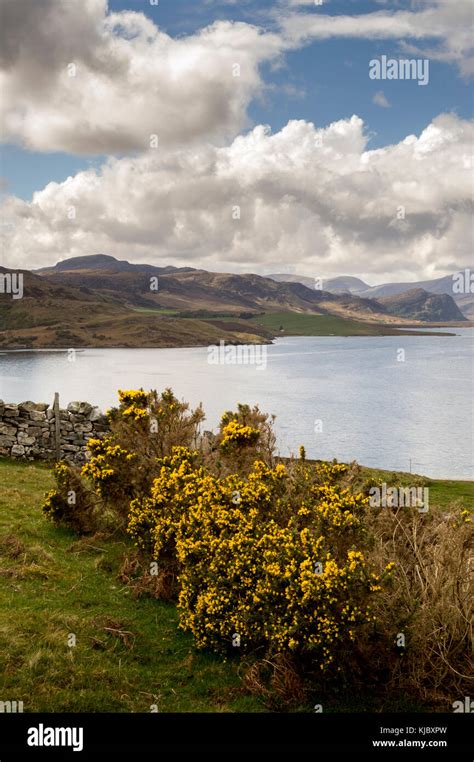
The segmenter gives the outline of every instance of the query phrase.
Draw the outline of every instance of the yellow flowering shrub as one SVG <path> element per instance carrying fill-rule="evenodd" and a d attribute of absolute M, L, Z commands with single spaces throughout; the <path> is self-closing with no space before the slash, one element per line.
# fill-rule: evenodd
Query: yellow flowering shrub
<path fill-rule="evenodd" d="M 222 452 L 229 452 L 236 448 L 249 446 L 254 444 L 258 441 L 260 434 L 258 430 L 253 428 L 250 426 L 244 426 L 236 421 L 232 421 L 223 427 L 222 432 L 222 439 L 220 445 Z"/>
<path fill-rule="evenodd" d="M 362 495 L 353 496 L 334 484 L 326 490 L 316 487 L 304 501 L 294 505 L 293 482 L 282 463 L 271 469 L 260 460 L 246 477 L 234 474 L 221 478 L 194 464 L 196 455 L 180 448 L 164 461 L 159 477 L 154 480 L 150 498 L 133 501 L 128 530 L 140 547 L 148 550 L 160 566 L 174 560 L 179 583 L 179 605 L 181 627 L 191 630 L 199 647 L 228 648 L 236 635 L 242 648 L 265 646 L 269 652 L 289 651 L 313 656 L 322 669 L 334 662 L 338 647 L 354 638 L 357 627 L 370 621 L 370 598 L 379 589 L 380 577 L 374 573 L 362 552 L 353 548 L 354 529 L 361 526 L 361 517 L 367 501 Z M 337 479 L 337 466 L 330 476 Z"/>
<path fill-rule="evenodd" d="M 422 514 L 415 508 L 370 508 L 368 493 L 373 480 L 356 465 L 308 461 L 303 445 L 297 458 L 278 462 L 271 419 L 257 408 L 244 405 L 223 414 L 218 433 L 203 446 L 198 430 L 204 415 L 200 407 L 192 411 L 167 388 L 162 394 L 141 390 L 119 391 L 119 406 L 108 412 L 110 431 L 105 438 L 89 440 L 89 460 L 82 469 L 64 463 L 55 468 L 57 489 L 47 494 L 43 510 L 54 522 L 82 532 L 125 526 L 138 548 L 121 576 L 146 593 L 177 600 L 181 627 L 192 632 L 198 647 L 238 653 L 250 652 L 268 666 L 285 664 L 314 687 L 320 674 L 325 685 L 330 683 L 329 674 L 342 668 L 351 685 L 399 685 L 402 691 L 425 698 L 442 688 L 446 695 L 466 695 L 472 637 L 469 616 L 473 528 L 469 512 L 456 505 Z"/>
<path fill-rule="evenodd" d="M 137 471 L 136 467 L 137 455 L 126 450 L 114 442 L 113 436 L 109 436 L 102 439 L 91 439 L 87 444 L 92 457 L 82 468 L 81 475 L 90 480 L 99 496 L 104 500 L 115 505 L 125 504 L 125 509 L 128 513 L 128 506 L 135 493 L 137 477 Z"/>
<path fill-rule="evenodd" d="M 142 389 L 138 390 L 128 390 L 130 391 L 119 390 L 120 411 L 124 418 L 130 417 L 137 421 L 145 419 L 147 415 L 148 394 Z"/>
<path fill-rule="evenodd" d="M 119 390 L 119 406 L 108 411 L 108 415 L 114 439 L 116 443 L 142 457 L 149 458 L 156 457 L 160 458 L 168 455 L 173 447 L 180 446 L 190 447 L 195 444 L 199 426 L 205 416 L 200 405 L 192 412 L 188 404 L 177 399 L 169 387 L 159 394 L 155 391 L 146 392 L 142 389 L 136 390 Z"/>
<path fill-rule="evenodd" d="M 186 519 L 187 511 L 192 503 L 197 497 L 206 476 L 204 469 L 196 465 L 197 453 L 190 451 L 186 448 L 174 448 L 172 455 L 162 459 L 158 475 L 153 482 L 150 497 L 138 498 L 131 502 L 129 516 L 128 531 L 136 541 L 137 545 L 155 559 L 159 559 L 161 563 L 165 563 L 169 571 L 176 571 L 176 537 L 181 521 Z"/>
<path fill-rule="evenodd" d="M 245 404 L 238 404 L 236 411 L 228 411 L 223 414 L 216 440 L 216 455 L 210 464 L 217 473 L 228 474 L 236 471 L 240 473 L 248 473 L 256 460 L 261 460 L 268 465 L 274 465 L 275 436 L 273 430 L 274 417 L 261 412 L 257 406 L 251 407 Z"/>
<path fill-rule="evenodd" d="M 204 416 L 201 407 L 191 412 L 188 404 L 178 400 L 170 389 L 165 389 L 161 395 L 154 391 L 148 392 L 140 390 L 119 390 L 119 406 L 107 412 L 110 431 L 103 439 L 90 439 L 88 443 L 89 459 L 80 471 L 74 466 L 62 464 L 61 469 L 56 475 L 57 487 L 47 498 L 45 505 L 45 514 L 53 518 L 55 512 L 51 506 L 61 506 L 61 522 L 67 524 L 70 516 L 70 525 L 79 531 L 78 516 L 82 506 L 85 513 L 89 512 L 89 503 L 83 499 L 84 495 L 93 495 L 97 506 L 101 507 L 105 522 L 109 522 L 109 512 L 115 513 L 117 525 L 123 524 L 128 515 L 131 500 L 149 493 L 154 477 L 159 473 L 162 458 L 171 452 L 174 446 L 189 446 L 196 441 L 199 425 Z M 81 484 L 78 501 L 73 510 L 68 507 L 65 490 L 66 475 Z M 100 511 L 94 514 L 100 524 Z M 84 519 L 84 527 L 91 523 Z"/>

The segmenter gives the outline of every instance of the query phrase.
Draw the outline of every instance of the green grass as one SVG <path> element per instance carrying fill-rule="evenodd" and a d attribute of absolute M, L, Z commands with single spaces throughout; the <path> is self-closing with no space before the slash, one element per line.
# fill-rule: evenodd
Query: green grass
<path fill-rule="evenodd" d="M 164 712 L 215 712 L 264 711 L 263 705 L 243 692 L 237 672 L 237 660 L 197 652 L 193 647 L 192 637 L 178 630 L 176 606 L 145 598 L 133 599 L 129 588 L 117 580 L 117 572 L 127 548 L 123 539 L 81 539 L 67 531 L 57 529 L 43 517 L 40 508 L 44 492 L 52 487 L 52 476 L 44 466 L 0 461 L 0 700 L 23 700 L 25 711 L 51 711 L 148 712 L 154 703 Z M 75 633 L 77 645 L 71 649 L 67 643 L 69 633 Z M 122 636 L 109 630 L 131 633 Z"/>
<path fill-rule="evenodd" d="M 161 308 L 159 307 L 153 308 L 137 307 L 133 307 L 132 310 L 133 312 L 146 314 L 169 315 L 177 315 L 178 311 L 174 309 Z"/>
<path fill-rule="evenodd" d="M 397 472 L 363 467 L 361 468 L 363 476 L 374 480 L 374 483 L 384 482 L 389 485 L 401 484 L 399 486 L 424 486 L 429 487 L 429 496 L 430 506 L 441 508 L 445 508 L 450 504 L 458 502 L 466 508 L 471 508 L 474 504 L 474 481 L 458 480 L 446 480 L 432 479 L 418 475 L 406 472 Z"/>
<path fill-rule="evenodd" d="M 408 333 L 386 325 L 366 323 L 331 315 L 316 315 L 304 313 L 286 312 L 270 312 L 254 318 L 249 321 L 274 332 L 276 336 L 292 335 L 305 336 L 363 336 L 386 335 L 405 335 Z M 415 335 L 416 331 L 410 331 L 410 335 Z"/>

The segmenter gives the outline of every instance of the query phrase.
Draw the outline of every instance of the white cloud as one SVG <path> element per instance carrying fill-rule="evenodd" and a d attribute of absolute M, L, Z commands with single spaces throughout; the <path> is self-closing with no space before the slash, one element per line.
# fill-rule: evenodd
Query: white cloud
<path fill-rule="evenodd" d="M 372 99 L 373 103 L 383 108 L 390 108 L 391 105 L 385 95 L 383 91 L 379 91 L 374 94 L 374 95 Z"/>
<path fill-rule="evenodd" d="M 282 43 L 278 37 L 249 24 L 220 21 L 190 36 L 174 39 L 159 29 L 144 14 L 131 12 L 107 14 L 106 0 L 86 0 L 80 3 L 61 0 L 2 0 L 2 31 L 0 41 L 2 108 L 0 115 L 5 140 L 17 141 L 34 150 L 43 151 L 59 150 L 79 154 L 116 153 L 148 149 L 151 135 L 157 135 L 163 146 L 169 147 L 204 139 L 219 141 L 233 137 L 246 123 L 246 110 L 250 101 L 262 87 L 259 71 L 260 63 L 278 58 Z"/>
<path fill-rule="evenodd" d="M 433 59 L 456 65 L 462 75 L 468 76 L 474 74 L 474 45 L 472 33 L 473 13 L 473 0 L 419 0 L 414 3 L 415 10 L 385 10 L 355 15 L 332 15 L 322 14 L 320 8 L 316 8 L 314 13 L 298 12 L 281 15 L 281 26 L 286 37 L 295 45 L 314 40 L 340 37 L 376 40 L 398 40 L 404 50 Z M 309 0 L 305 2 L 290 0 L 290 5 L 310 5 Z M 425 46 L 418 44 L 424 40 L 428 40 Z"/>
<path fill-rule="evenodd" d="M 331 0 L 287 0 L 288 7 L 296 7 L 309 6 L 321 8 L 323 5 L 327 5 Z M 285 2 L 282 4 L 285 5 Z"/>
<path fill-rule="evenodd" d="M 102 252 L 136 261 L 164 264 L 186 264 L 209 269 L 268 272 L 291 266 L 295 271 L 315 275 L 353 273 L 411 279 L 435 276 L 469 264 L 471 252 L 470 207 L 472 173 L 466 160 L 472 153 L 473 125 L 453 115 L 440 115 L 417 137 L 412 135 L 397 144 L 368 152 L 363 120 L 355 116 L 320 129 L 304 121 L 292 121 L 276 135 L 262 125 L 223 148 L 209 145 L 164 152 L 153 149 L 139 156 L 109 160 L 100 171 L 89 169 L 62 183 L 50 183 L 28 203 L 12 197 L 6 200 L 3 216 L 5 235 L 3 264 L 12 267 L 38 267 L 71 256 Z M 237 205 L 241 210 L 241 220 L 232 218 Z M 405 219 L 398 219 L 401 206 L 405 211 Z M 69 219 L 73 207 L 76 219 Z"/>
<path fill-rule="evenodd" d="M 78 154 L 117 154 L 148 149 L 151 135 L 157 135 L 163 148 L 173 148 L 208 140 L 223 145 L 247 126 L 247 107 L 264 89 L 259 67 L 265 62 L 278 63 L 282 54 L 313 40 L 343 37 L 398 40 L 402 49 L 457 65 L 464 75 L 474 72 L 471 28 L 472 0 L 419 0 L 413 10 L 381 11 L 356 15 L 329 15 L 330 2 L 309 13 L 296 7 L 305 3 L 289 1 L 293 9 L 279 5 L 272 33 L 249 23 L 220 21 L 189 36 L 173 38 L 160 29 L 145 15 L 130 11 L 108 14 L 106 0 L 84 0 L 80 3 L 62 0 L 2 0 L 2 23 L 0 33 L 0 87 L 2 94 L 0 117 L 5 140 L 17 142 L 35 151 L 63 151 Z M 240 76 L 234 76 L 236 65 L 240 66 Z"/>

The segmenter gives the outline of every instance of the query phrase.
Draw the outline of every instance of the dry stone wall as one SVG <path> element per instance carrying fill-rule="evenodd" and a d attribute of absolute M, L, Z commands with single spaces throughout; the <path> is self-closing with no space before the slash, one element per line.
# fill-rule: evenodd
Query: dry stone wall
<path fill-rule="evenodd" d="M 17 404 L 5 403 L 0 399 L 0 455 L 21 459 L 54 461 L 58 458 L 76 463 L 84 463 L 87 459 L 87 443 L 89 439 L 102 437 L 108 432 L 108 421 L 98 408 L 86 402 L 70 402 L 64 410 L 60 408 L 56 411 L 49 404 L 28 401 Z"/>

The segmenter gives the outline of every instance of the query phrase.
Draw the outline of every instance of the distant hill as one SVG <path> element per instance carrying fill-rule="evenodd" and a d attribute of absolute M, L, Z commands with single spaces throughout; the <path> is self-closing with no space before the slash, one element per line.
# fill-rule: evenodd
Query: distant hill
<path fill-rule="evenodd" d="M 334 293 L 346 292 L 360 295 L 371 287 L 360 279 L 352 276 L 341 276 L 322 280 L 322 289 Z M 315 289 L 315 278 L 291 274 L 278 273 L 280 274 L 270 274 L 267 277 L 278 282 L 298 282 L 303 284 L 310 288 Z"/>
<path fill-rule="evenodd" d="M 382 320 L 387 316 L 383 307 L 375 302 L 345 295 L 341 297 L 326 291 L 316 290 L 298 282 L 291 283 L 285 282 L 278 283 L 271 279 L 254 274 L 215 273 L 191 268 L 155 267 L 145 264 L 135 265 L 102 255 L 65 260 L 54 267 L 37 271 L 38 276 L 45 277 L 53 284 L 80 288 L 99 293 L 109 299 L 131 307 L 171 309 L 181 311 L 226 311 L 234 313 L 243 311 L 286 310 L 316 312 L 321 314 L 346 312 L 370 319 L 376 312 Z M 159 280 L 158 292 L 150 290 L 150 278 L 157 275 Z"/>
<path fill-rule="evenodd" d="M 452 297 L 447 294 L 435 294 L 429 293 L 420 287 L 406 292 L 392 296 L 384 297 L 380 297 L 377 301 L 383 305 L 389 314 L 405 317 L 409 317 L 426 322 L 461 321 L 467 320 Z"/>
<path fill-rule="evenodd" d="M 467 295 L 454 296 L 455 301 L 461 311 L 466 318 L 471 321 L 474 321 L 474 294 Z"/>
<path fill-rule="evenodd" d="M 401 327 L 428 321 L 464 320 L 450 296 L 433 295 L 419 289 L 403 298 L 383 297 L 377 300 L 346 291 L 333 292 L 311 288 L 299 282 L 278 281 L 254 274 L 215 273 L 191 268 L 157 267 L 145 264 L 132 264 L 103 254 L 65 260 L 52 267 L 32 272 L 24 271 L 24 298 L 14 300 L 7 294 L 0 294 L 0 348 L 111 346 L 193 346 L 213 344 L 223 340 L 229 343 L 245 343 L 269 341 L 274 337 L 273 323 L 251 319 L 267 314 L 305 315 L 337 318 L 338 331 L 343 335 L 343 322 L 348 320 L 348 334 L 368 335 L 368 326 L 377 326 L 377 332 L 395 333 Z M 366 286 L 355 278 L 355 285 L 344 278 L 337 285 Z"/>
<path fill-rule="evenodd" d="M 44 275 L 74 271 L 74 272 L 83 271 L 131 272 L 141 272 L 155 274 L 170 272 L 184 272 L 193 271 L 193 268 L 187 267 L 178 268 L 171 266 L 162 267 L 145 264 L 132 264 L 125 260 L 118 260 L 114 257 L 109 255 L 99 254 L 71 258 L 58 262 L 55 266 L 42 268 L 35 271 L 34 272 Z"/>
<path fill-rule="evenodd" d="M 360 279 L 352 276 L 342 276 L 323 280 L 323 289 L 333 292 L 347 291 L 354 294 L 362 295 L 366 290 L 370 289 L 370 286 Z"/>
<path fill-rule="evenodd" d="M 393 296 L 399 295 L 420 288 L 432 294 L 445 294 L 452 297 L 460 310 L 467 319 L 474 320 L 474 294 L 459 294 L 454 292 L 453 287 L 455 274 L 447 276 L 435 280 L 406 283 L 390 283 L 384 284 L 370 288 L 361 295 L 377 299 L 380 297 Z"/>
<path fill-rule="evenodd" d="M 474 294 L 458 294 L 453 291 L 454 274 L 429 281 L 387 283 L 375 286 L 370 286 L 360 279 L 349 276 L 343 276 L 323 280 L 323 289 L 332 293 L 348 292 L 364 298 L 376 299 L 380 302 L 380 297 L 388 297 L 403 294 L 416 289 L 421 289 L 432 294 L 447 294 L 454 300 L 464 317 L 470 320 L 474 320 Z M 304 276 L 292 274 L 278 274 L 267 276 L 277 281 L 299 282 L 314 288 L 314 279 Z"/>
<path fill-rule="evenodd" d="M 221 340 L 231 343 L 269 342 L 273 336 L 271 332 L 240 319 L 240 315 L 234 315 L 231 320 L 183 319 L 158 308 L 142 311 L 127 306 L 126 299 L 117 299 L 109 291 L 89 288 L 79 282 L 73 285 L 27 271 L 22 271 L 24 278 L 24 295 L 22 299 L 13 300 L 8 294 L 0 294 L 0 348 L 17 349 L 23 348 L 118 347 L 147 347 L 202 346 L 217 343 Z M 8 269 L 0 267 L 0 273 L 9 273 Z"/>
<path fill-rule="evenodd" d="M 403 293 L 410 290 L 421 288 L 430 293 L 443 294 L 449 294 L 454 296 L 453 291 L 453 276 L 449 275 L 441 278 L 428 281 L 387 283 L 367 288 L 365 294 L 375 298 L 381 297 L 392 296 Z"/>

